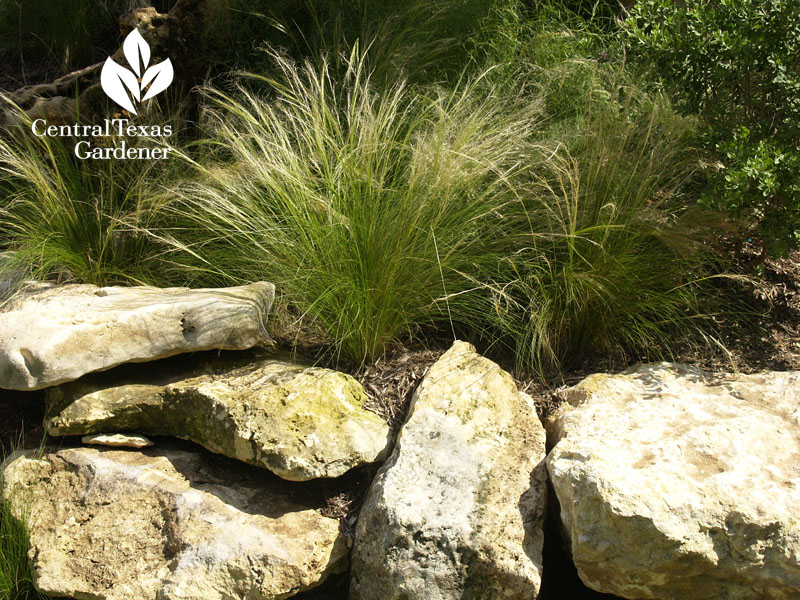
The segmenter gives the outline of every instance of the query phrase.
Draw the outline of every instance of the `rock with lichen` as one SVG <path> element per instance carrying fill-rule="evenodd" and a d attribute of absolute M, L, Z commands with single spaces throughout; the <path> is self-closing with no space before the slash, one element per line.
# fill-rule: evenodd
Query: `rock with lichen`
<path fill-rule="evenodd" d="M 232 461 L 210 461 L 207 454 L 174 449 L 131 451 L 83 447 L 57 450 L 46 448 L 41 458 L 18 456 L 4 464 L 2 497 L 11 504 L 13 514 L 26 523 L 29 536 L 29 556 L 35 587 L 49 596 L 104 600 L 225 600 L 237 597 L 258 600 L 280 600 L 321 584 L 330 574 L 347 570 L 349 543 L 337 520 L 324 516 L 319 508 L 300 502 L 283 481 L 264 472 Z"/>
<path fill-rule="evenodd" d="M 367 397 L 361 384 L 349 375 L 329 369 L 301 365 L 271 358 L 264 358 L 240 364 L 221 360 L 165 375 L 158 373 L 158 367 L 152 367 L 147 375 L 136 373 L 127 381 L 119 381 L 114 373 L 101 377 L 89 378 L 48 390 L 46 425 L 49 435 L 81 435 L 111 431 L 173 436 L 197 443 L 211 451 L 269 470 L 285 479 L 297 481 L 339 476 L 353 468 L 380 460 L 385 456 L 390 440 L 389 427 L 380 417 L 364 408 Z"/>
<path fill-rule="evenodd" d="M 88 373 L 106 370 L 124 363 L 150 361 L 183 353 L 212 349 L 241 350 L 272 342 L 264 326 L 274 298 L 274 284 L 261 282 L 238 287 L 205 289 L 134 287 L 99 287 L 92 285 L 31 285 L 0 309 L 0 389 L 35 390 L 74 380 Z"/>

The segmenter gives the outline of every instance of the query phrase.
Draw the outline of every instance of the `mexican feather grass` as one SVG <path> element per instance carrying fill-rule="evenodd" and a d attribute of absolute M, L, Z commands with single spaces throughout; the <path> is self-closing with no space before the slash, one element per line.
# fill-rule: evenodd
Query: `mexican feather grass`
<path fill-rule="evenodd" d="M 538 104 L 515 98 L 503 99 L 481 92 L 480 78 L 462 82 L 452 91 L 434 89 L 423 94 L 400 82 L 383 91 L 375 89 L 357 47 L 347 59 L 348 67 L 343 79 L 333 78 L 327 62 L 298 65 L 274 54 L 281 76 L 275 79 L 246 75 L 235 95 L 207 88 L 213 131 L 205 152 L 221 155 L 223 163 L 186 157 L 195 170 L 194 178 L 172 191 L 167 211 L 177 228 L 167 233 L 183 269 L 194 269 L 200 277 L 215 276 L 217 281 L 273 280 L 299 311 L 324 327 L 341 355 L 355 362 L 371 359 L 419 325 L 447 323 L 446 305 L 439 300 L 447 294 L 452 314 L 468 321 L 469 302 L 459 303 L 475 285 L 465 275 L 495 263 L 506 242 L 504 233 L 518 215 L 513 180 L 524 168 L 524 142 L 537 124 Z M 269 94 L 252 91 L 258 85 L 267 87 Z"/>

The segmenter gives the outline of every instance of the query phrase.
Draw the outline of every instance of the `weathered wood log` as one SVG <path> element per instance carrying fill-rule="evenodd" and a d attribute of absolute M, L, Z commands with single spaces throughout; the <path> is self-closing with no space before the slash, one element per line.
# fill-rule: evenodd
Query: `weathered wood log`
<path fill-rule="evenodd" d="M 207 33 L 223 15 L 225 2 L 218 0 L 178 0 L 168 13 L 158 13 L 154 7 L 138 8 L 120 17 L 120 30 L 123 38 L 136 27 L 149 45 L 153 63 L 170 58 L 174 68 L 174 79 L 169 91 L 174 97 L 183 98 L 200 81 L 208 66 L 203 63 L 203 57 L 213 55 L 213 47 L 199 53 L 202 44 L 213 44 L 213 37 Z M 104 95 L 100 84 L 101 62 L 60 77 L 51 83 L 27 86 L 7 95 L 7 100 L 21 108 L 30 119 L 42 118 L 57 124 L 91 120 L 112 114 L 120 109 Z M 9 123 L 18 119 L 18 111 L 12 107 L 0 111 L 0 123 Z M 121 45 L 111 57 L 122 66 L 127 64 Z"/>

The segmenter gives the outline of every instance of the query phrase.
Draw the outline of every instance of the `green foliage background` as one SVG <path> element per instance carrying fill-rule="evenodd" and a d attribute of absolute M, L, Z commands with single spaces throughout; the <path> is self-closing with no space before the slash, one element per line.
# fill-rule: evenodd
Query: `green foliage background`
<path fill-rule="evenodd" d="M 800 242 L 800 44 L 800 2 L 796 0 L 692 0 L 681 4 L 665 0 L 640 0 L 635 6 L 624 30 L 634 50 L 676 91 L 684 111 L 698 113 L 706 123 L 705 137 L 708 147 L 714 150 L 719 161 L 710 175 L 710 184 L 703 196 L 704 203 L 748 218 L 757 228 L 757 234 L 770 254 L 781 256 Z"/>
<path fill-rule="evenodd" d="M 122 165 L 77 161 L 59 140 L 31 140 L 9 130 L 0 143 L 0 235 L 10 253 L 0 271 L 100 284 L 146 282 L 164 285 L 216 285 L 262 279 L 276 281 L 289 319 L 320 334 L 319 350 L 356 364 L 375 358 L 397 343 L 459 335 L 501 355 L 515 357 L 519 370 L 547 374 L 597 355 L 663 358 L 682 340 L 701 342 L 715 336 L 714 316 L 724 308 L 715 281 L 729 272 L 721 242 L 737 234 L 720 207 L 739 216 L 756 210 L 749 183 L 734 180 L 736 173 L 773 192 L 758 219 L 764 229 L 786 184 L 782 171 L 770 179 L 767 170 L 791 169 L 793 155 L 763 130 L 742 130 L 750 114 L 744 110 L 737 127 L 712 138 L 703 128 L 720 117 L 688 91 L 678 91 L 678 111 L 662 81 L 678 86 L 678 71 L 660 65 L 661 78 L 643 75 L 642 62 L 629 56 L 631 45 L 647 64 L 661 65 L 662 52 L 688 52 L 670 32 L 671 4 L 641 3 L 629 20 L 608 4 L 544 2 L 532 5 L 514 0 L 411 2 L 321 1 L 260 4 L 231 0 L 215 34 L 225 53 L 208 57 L 210 82 L 202 88 L 188 137 L 173 138 L 175 160 L 165 170 L 133 161 Z M 730 169 L 703 189 L 704 139 L 712 150 L 752 169 Z M 737 209 L 732 194 L 715 196 L 716 185 L 746 190 Z M 185 118 L 178 104 L 160 120 Z M 724 92 L 730 105 L 741 101 L 731 92 Z"/>

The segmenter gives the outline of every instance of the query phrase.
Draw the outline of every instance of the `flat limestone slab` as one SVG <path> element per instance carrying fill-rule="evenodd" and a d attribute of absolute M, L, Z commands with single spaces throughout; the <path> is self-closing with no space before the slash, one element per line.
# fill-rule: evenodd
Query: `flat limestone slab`
<path fill-rule="evenodd" d="M 85 444 L 90 445 L 139 449 L 154 446 L 153 442 L 144 436 L 119 434 L 91 434 L 83 437 L 81 441 Z"/>
<path fill-rule="evenodd" d="M 374 480 L 358 519 L 352 563 L 351 600 L 470 600 L 535 599 L 539 593 L 542 565 L 543 523 L 546 501 L 545 434 L 530 397 L 519 391 L 511 376 L 494 363 L 478 355 L 470 344 L 456 342 L 427 373 L 412 401 L 411 412 L 398 437 L 397 446 Z"/>
<path fill-rule="evenodd" d="M 48 390 L 45 424 L 49 435 L 77 435 L 113 431 L 173 436 L 195 442 L 214 452 L 272 471 L 284 479 L 302 481 L 324 477 L 338 477 L 353 468 L 380 460 L 389 452 L 390 428 L 379 416 L 362 408 L 367 397 L 360 383 L 350 376 L 333 370 L 296 364 L 274 359 L 261 359 L 241 364 L 220 359 L 168 375 L 148 374 L 135 376 L 126 381 L 117 381 L 117 371 L 100 374 Z"/>
<path fill-rule="evenodd" d="M 331 574 L 347 569 L 348 544 L 336 521 L 295 499 L 280 480 L 252 468 L 217 464 L 206 455 L 174 449 L 135 451 L 87 448 L 47 451 L 40 460 L 19 457 L 5 464 L 3 497 L 10 500 L 15 515 L 27 522 L 31 540 L 29 554 L 37 588 L 50 596 L 100 600 L 228 600 L 235 597 L 256 600 L 282 599 L 319 584 Z"/>
<path fill-rule="evenodd" d="M 133 287 L 98 287 L 90 285 L 44 286 L 34 287 L 9 303 L 0 314 L 0 389 L 35 390 L 74 380 L 88 373 L 104 370 L 127 362 L 144 362 L 188 352 L 215 349 L 240 350 L 271 342 L 265 328 L 265 321 L 274 299 L 274 284 L 262 282 L 239 287 L 207 289 Z"/>
<path fill-rule="evenodd" d="M 631 599 L 692 600 L 791 600 L 800 598 L 800 372 L 768 372 L 750 375 L 710 374 L 691 367 L 666 363 L 639 366 L 617 375 L 594 374 L 563 393 L 566 401 L 548 421 L 548 443 L 555 444 L 546 462 L 560 505 L 562 523 L 568 535 L 574 561 L 583 582 L 593 589 Z"/>

